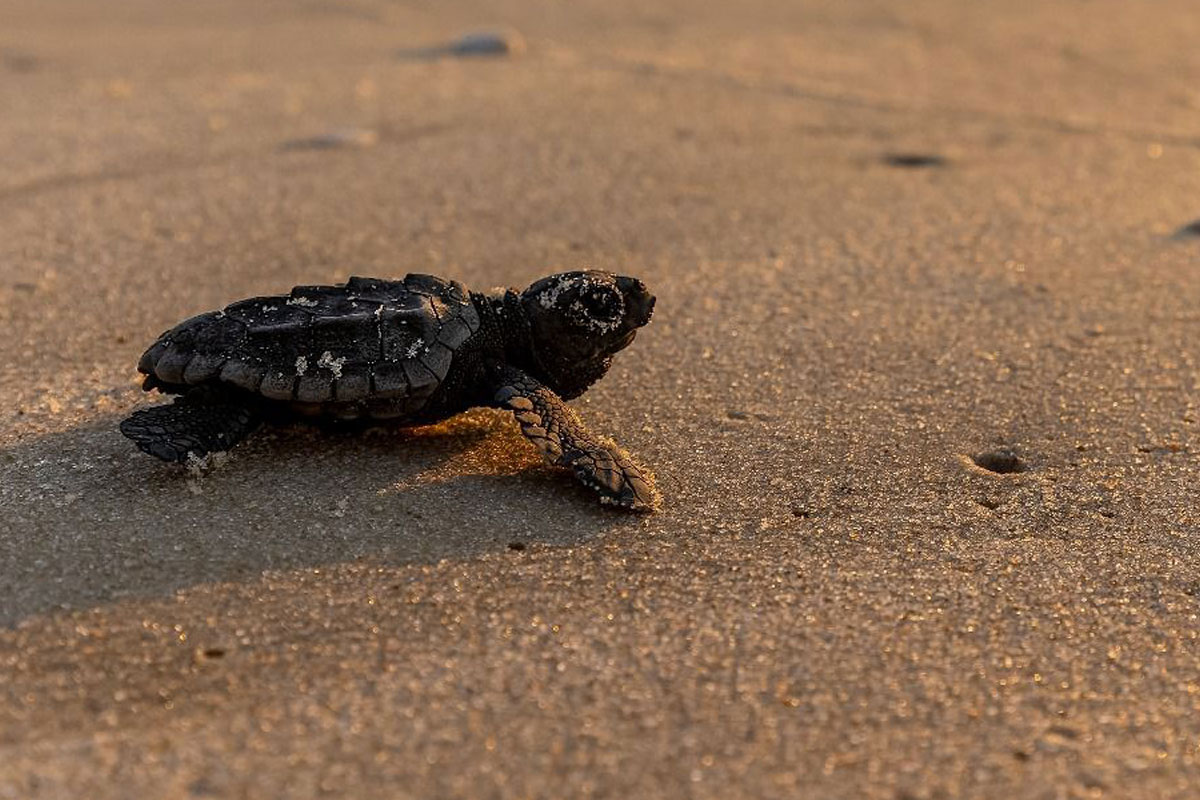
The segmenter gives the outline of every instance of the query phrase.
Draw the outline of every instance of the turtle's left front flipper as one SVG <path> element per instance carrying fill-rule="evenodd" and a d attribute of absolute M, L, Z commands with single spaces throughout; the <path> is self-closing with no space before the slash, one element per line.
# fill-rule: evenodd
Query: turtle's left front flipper
<path fill-rule="evenodd" d="M 494 405 L 513 411 L 523 433 L 550 463 L 571 468 L 579 481 L 600 494 L 602 502 L 638 511 L 654 511 L 660 506 L 661 498 L 651 473 L 636 463 L 629 454 L 614 442 L 597 436 L 588 431 L 574 411 L 550 389 L 518 369 L 505 366 L 497 368 L 497 386 L 494 396 Z"/>
<path fill-rule="evenodd" d="M 156 406 L 139 410 L 120 423 L 120 431 L 145 452 L 166 461 L 185 462 L 191 454 L 200 459 L 211 453 L 227 451 L 255 429 L 262 421 L 253 408 L 208 387 L 196 387 L 170 404 Z"/>

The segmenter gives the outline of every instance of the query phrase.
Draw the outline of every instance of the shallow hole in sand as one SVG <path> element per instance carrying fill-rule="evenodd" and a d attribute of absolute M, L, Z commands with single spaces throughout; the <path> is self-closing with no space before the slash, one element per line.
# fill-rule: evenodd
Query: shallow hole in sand
<path fill-rule="evenodd" d="M 882 158 L 883 162 L 890 166 L 904 168 L 928 168 L 945 166 L 948 162 L 945 157 L 931 153 L 903 152 L 886 153 Z"/>
<path fill-rule="evenodd" d="M 522 552 L 526 550 L 526 546 L 524 542 L 515 541 L 508 544 L 508 550 L 516 552 Z"/>
<path fill-rule="evenodd" d="M 1008 448 L 1001 448 L 983 452 L 972 457 L 973 462 L 981 468 L 997 474 L 1012 474 L 1026 471 L 1026 465 L 1016 452 Z"/>
<path fill-rule="evenodd" d="M 1176 231 L 1175 236 L 1179 238 L 1187 238 L 1200 237 L 1200 218 L 1181 227 Z"/>

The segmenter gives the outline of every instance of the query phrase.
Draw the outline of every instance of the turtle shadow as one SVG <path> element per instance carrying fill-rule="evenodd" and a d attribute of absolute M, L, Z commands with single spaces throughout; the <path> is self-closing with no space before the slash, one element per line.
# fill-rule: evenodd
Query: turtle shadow
<path fill-rule="evenodd" d="M 225 461 L 201 472 L 162 463 L 135 450 L 116 430 L 116 420 L 37 438 L 0 452 L 0 626 L 9 626 L 35 613 L 97 605 L 125 596 L 163 596 L 200 583 L 256 580 L 264 571 L 306 568 L 358 561 L 395 565 L 428 563 L 508 550 L 511 543 L 578 544 L 615 527 L 636 524 L 631 518 L 602 507 L 564 471 L 544 466 L 509 420 L 494 412 L 473 412 L 429 428 L 351 433 L 300 428 L 267 429 L 238 447 Z"/>

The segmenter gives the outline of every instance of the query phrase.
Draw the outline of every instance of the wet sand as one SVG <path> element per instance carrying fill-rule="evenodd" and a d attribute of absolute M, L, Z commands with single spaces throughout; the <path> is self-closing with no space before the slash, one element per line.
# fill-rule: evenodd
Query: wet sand
<path fill-rule="evenodd" d="M 0 39 L 0 593 L 0 797 L 954 797 L 1190 797 L 1200 783 L 1200 438 L 1200 235 L 1200 22 L 1187 2 L 1010 4 L 912 3 L 553 3 L 219 2 L 205 4 L 9 2 Z M 659 297 L 654 321 L 576 409 L 655 468 L 666 505 L 651 518 L 606 511 L 564 473 L 542 466 L 507 417 L 485 410 L 424 430 L 348 437 L 287 428 L 256 437 L 199 478 L 143 457 L 115 429 L 123 415 L 146 402 L 133 367 L 147 342 L 175 321 L 241 297 L 366 275 L 436 272 L 477 287 L 513 285 L 584 264 L 640 276 Z M 521 32 L 523 50 L 468 58 L 438 48 L 466 33 L 502 24 Z M 994 473 L 973 458 L 1011 449 L 1021 471 Z"/>

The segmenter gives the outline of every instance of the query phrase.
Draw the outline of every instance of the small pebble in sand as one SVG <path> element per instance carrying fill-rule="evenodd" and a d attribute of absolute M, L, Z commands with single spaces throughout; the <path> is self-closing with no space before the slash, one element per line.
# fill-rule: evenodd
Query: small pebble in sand
<path fill-rule="evenodd" d="M 525 43 L 523 38 L 516 30 L 507 29 L 501 30 L 472 32 L 447 45 L 445 49 L 448 54 L 459 56 L 494 56 L 515 55 L 525 52 Z"/>
<path fill-rule="evenodd" d="M 503 57 L 520 55 L 526 51 L 525 41 L 520 33 L 512 29 L 483 30 L 467 33 L 457 39 L 444 44 L 428 47 L 408 48 L 400 50 L 397 54 L 400 58 L 413 59 L 435 59 L 447 57 L 471 58 L 478 57 Z"/>

